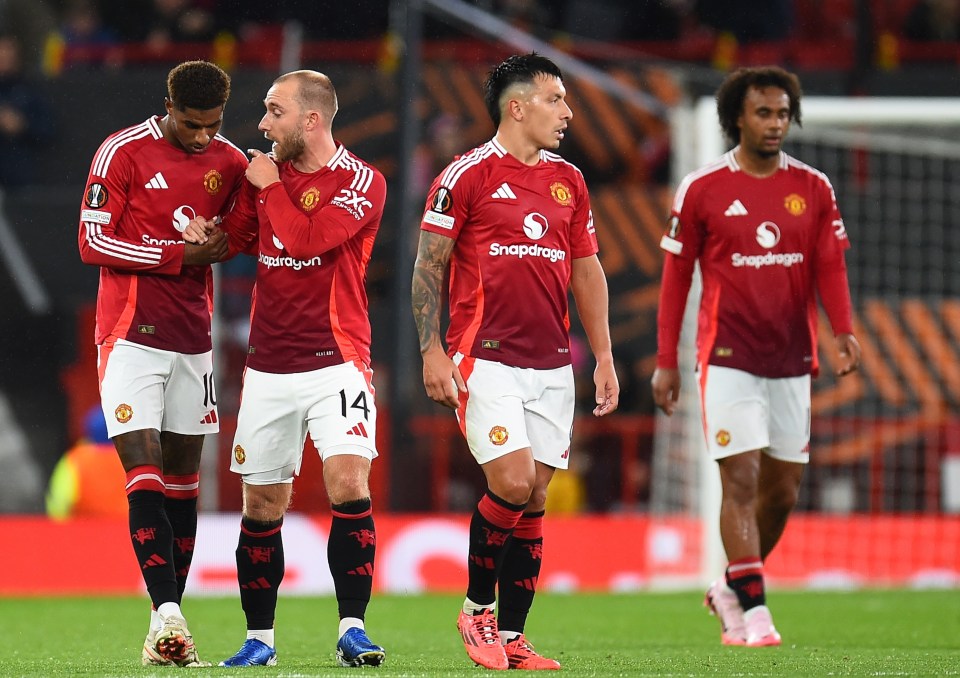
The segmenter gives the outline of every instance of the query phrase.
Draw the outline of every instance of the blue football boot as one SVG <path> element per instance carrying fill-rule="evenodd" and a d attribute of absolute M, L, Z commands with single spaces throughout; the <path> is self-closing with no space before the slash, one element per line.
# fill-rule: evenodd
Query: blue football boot
<path fill-rule="evenodd" d="M 247 639 L 237 653 L 233 656 L 219 663 L 219 666 L 228 667 L 257 666 L 272 666 L 277 664 L 276 650 L 258 639 Z"/>
<path fill-rule="evenodd" d="M 383 648 L 371 642 L 364 630 L 358 627 L 352 627 L 346 631 L 337 643 L 337 658 L 340 665 L 344 667 L 378 666 L 385 660 L 385 652 Z"/>

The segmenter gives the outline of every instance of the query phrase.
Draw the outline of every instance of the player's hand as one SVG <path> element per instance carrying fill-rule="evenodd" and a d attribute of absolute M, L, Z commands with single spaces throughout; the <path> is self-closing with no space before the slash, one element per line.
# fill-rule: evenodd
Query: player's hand
<path fill-rule="evenodd" d="M 654 400 L 655 404 L 668 416 L 672 415 L 678 402 L 681 384 L 679 370 L 675 368 L 656 368 L 651 381 Z"/>
<path fill-rule="evenodd" d="M 184 250 L 183 265 L 206 265 L 216 263 L 227 257 L 229 249 L 226 235 L 220 228 L 216 228 L 208 235 L 205 244 L 196 244 L 185 241 Z"/>
<path fill-rule="evenodd" d="M 459 393 L 467 393 L 467 388 L 458 368 L 449 356 L 445 354 L 440 347 L 429 350 L 423 354 L 423 377 L 426 393 L 434 401 L 452 409 L 457 409 L 459 405 Z"/>
<path fill-rule="evenodd" d="M 595 397 L 597 405 L 593 411 L 594 416 L 600 417 L 613 412 L 618 408 L 620 388 L 614 365 L 612 361 L 598 362 L 594 375 L 594 380 L 596 388 Z"/>
<path fill-rule="evenodd" d="M 279 171 L 276 164 L 271 156 L 256 149 L 248 149 L 247 153 L 251 156 L 251 160 L 246 170 L 245 176 L 257 189 L 262 189 L 269 185 L 279 181 Z"/>
<path fill-rule="evenodd" d="M 185 242 L 196 244 L 203 244 L 207 242 L 209 233 L 211 233 L 217 224 L 217 220 L 209 220 L 199 216 L 189 221 L 183 233 L 183 237 Z"/>
<path fill-rule="evenodd" d="M 844 376 L 858 369 L 861 359 L 861 349 L 854 335 L 850 334 L 841 334 L 836 337 L 836 344 L 840 359 L 840 366 L 836 371 L 836 375 L 840 377 Z"/>

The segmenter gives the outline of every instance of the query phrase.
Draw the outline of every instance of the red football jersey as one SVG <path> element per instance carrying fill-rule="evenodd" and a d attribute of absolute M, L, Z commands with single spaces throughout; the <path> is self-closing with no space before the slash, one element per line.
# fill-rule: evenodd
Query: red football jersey
<path fill-rule="evenodd" d="M 326 166 L 312 173 L 299 172 L 290 162 L 277 163 L 281 180 L 258 192 L 250 183 L 222 224 L 231 239 L 231 250 L 250 251 L 259 257 L 253 297 L 247 367 L 269 373 L 305 372 L 358 359 L 369 366 L 371 335 L 365 281 L 367 267 L 384 209 L 386 186 L 383 175 L 338 144 L 337 151 Z"/>
<path fill-rule="evenodd" d="M 570 364 L 568 293 L 573 258 L 593 256 L 598 250 L 588 192 L 580 170 L 557 155 L 543 150 L 537 165 L 527 166 L 509 154 L 495 138 L 454 160 L 433 182 L 420 227 L 424 230 L 456 239 L 450 263 L 450 323 L 447 334 L 449 354 L 458 353 L 518 367 L 548 369 Z"/>
<path fill-rule="evenodd" d="M 101 266 L 97 311 L 96 341 L 98 345 L 111 336 L 152 347 L 191 355 L 211 351 L 212 275 L 210 266 L 182 266 L 184 250 L 182 232 L 192 217 L 214 218 L 226 212 L 241 185 L 247 164 L 244 154 L 218 134 L 203 153 L 189 154 L 164 140 L 157 115 L 140 124 L 111 134 L 102 144 L 93 158 L 81 207 L 78 242 L 83 262 Z"/>
<path fill-rule="evenodd" d="M 845 267 L 843 257 L 849 243 L 830 181 L 823 173 L 781 152 L 778 170 L 769 177 L 757 178 L 742 171 L 735 158 L 733 149 L 714 162 L 686 176 L 676 191 L 669 231 L 660 244 L 672 256 L 699 260 L 703 282 L 698 322 L 698 362 L 734 368 L 773 379 L 817 372 L 816 330 L 817 320 L 816 286 L 818 271 Z"/>

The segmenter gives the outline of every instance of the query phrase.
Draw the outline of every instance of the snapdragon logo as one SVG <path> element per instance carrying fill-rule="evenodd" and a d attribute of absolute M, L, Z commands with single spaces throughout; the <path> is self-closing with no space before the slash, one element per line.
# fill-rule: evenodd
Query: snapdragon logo
<path fill-rule="evenodd" d="M 531 245 L 523 244 L 501 245 L 500 243 L 491 243 L 488 254 L 491 256 L 512 256 L 521 259 L 525 257 L 536 257 L 548 259 L 552 262 L 563 261 L 566 259 L 566 251 L 556 248 L 549 248 L 534 244 Z"/>
<path fill-rule="evenodd" d="M 311 258 L 307 260 L 298 259 L 288 256 L 272 256 L 261 253 L 258 258 L 258 262 L 269 268 L 280 267 L 286 267 L 298 271 L 305 268 L 321 265 L 321 257 L 317 256 Z"/>
<path fill-rule="evenodd" d="M 195 219 L 197 215 L 194 209 L 188 205 L 182 205 L 173 212 L 172 226 L 178 231 L 183 233 L 187 226 L 190 220 Z"/>
<path fill-rule="evenodd" d="M 548 229 L 548 223 L 546 217 L 538 213 L 534 212 L 525 216 L 523 224 L 524 233 L 532 240 L 539 240 L 545 235 Z"/>
<path fill-rule="evenodd" d="M 758 269 L 768 266 L 782 266 L 788 268 L 796 264 L 804 263 L 804 255 L 798 252 L 790 253 L 775 253 L 769 252 L 762 255 L 744 255 L 740 253 L 734 253 L 731 258 L 731 263 L 735 268 L 746 267 Z"/>
<path fill-rule="evenodd" d="M 184 240 L 170 239 L 157 239 L 144 234 L 142 237 L 142 242 L 144 245 L 161 246 L 178 245 L 184 243 Z"/>
<path fill-rule="evenodd" d="M 756 230 L 756 242 L 766 249 L 772 249 L 775 245 L 779 243 L 781 235 L 779 228 L 775 223 L 769 221 L 765 221 L 758 226 Z"/>

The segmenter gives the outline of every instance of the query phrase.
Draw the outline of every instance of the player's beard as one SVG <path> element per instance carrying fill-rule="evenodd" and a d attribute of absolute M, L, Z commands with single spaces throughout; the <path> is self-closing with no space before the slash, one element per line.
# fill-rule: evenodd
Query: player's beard
<path fill-rule="evenodd" d="M 287 161 L 295 159 L 304 153 L 305 149 L 305 143 L 302 125 L 298 125 L 288 136 L 281 141 L 275 142 L 273 150 L 275 157 L 277 161 Z"/>

